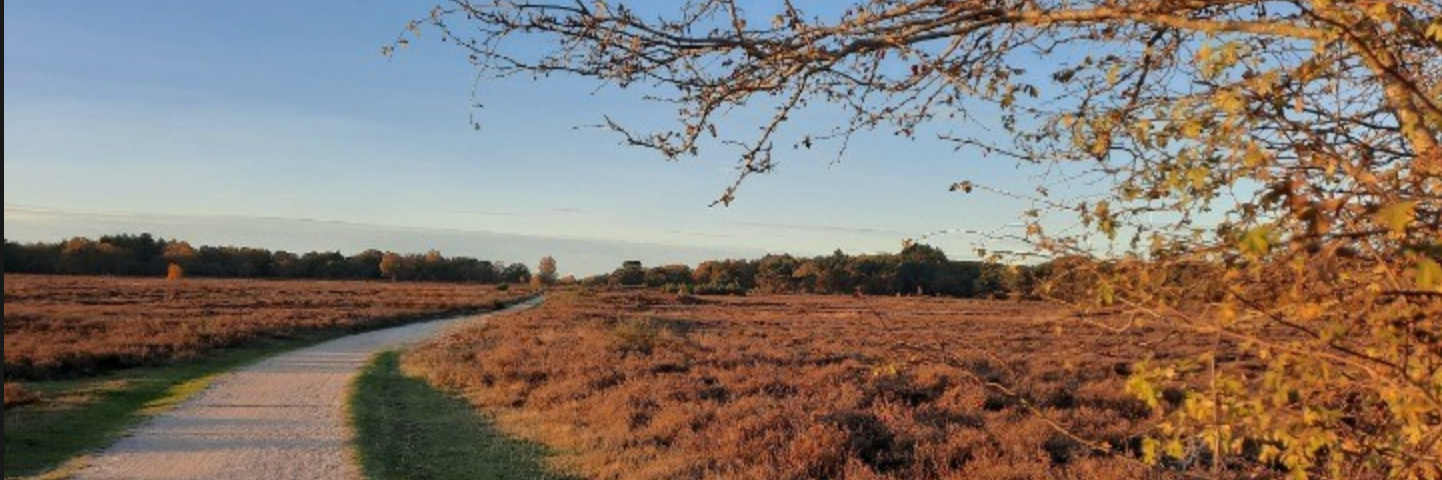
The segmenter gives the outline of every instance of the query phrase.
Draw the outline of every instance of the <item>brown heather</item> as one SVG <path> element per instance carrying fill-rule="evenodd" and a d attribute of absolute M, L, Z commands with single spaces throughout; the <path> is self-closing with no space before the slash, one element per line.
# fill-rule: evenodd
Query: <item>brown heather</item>
<path fill-rule="evenodd" d="M 1120 334 L 1101 330 L 1063 330 L 1060 311 L 1038 303 L 941 299 L 787 296 L 699 299 L 647 293 L 580 293 L 550 299 L 544 307 L 432 342 L 407 356 L 407 366 L 440 386 L 465 393 L 475 405 L 495 415 L 503 429 L 554 448 L 561 467 L 595 479 L 659 480 L 694 479 L 968 479 L 1115 479 L 1144 477 L 1148 470 L 1133 460 L 1145 431 L 1159 415 L 1124 390 L 1132 365 L 1144 351 L 1160 351 L 1170 358 L 1195 353 L 1207 345 L 1190 345 L 1143 326 Z"/>
<path fill-rule="evenodd" d="M 8 410 L 9 408 L 33 403 L 38 400 L 38 397 L 28 391 L 20 384 L 14 383 L 6 382 L 4 386 L 4 408 Z"/>
<path fill-rule="evenodd" d="M 494 287 L 464 285 L 305 281 L 199 280 L 130 279 L 91 277 L 4 276 L 4 332 L 5 375 L 7 380 L 38 380 L 91 375 L 122 368 L 152 365 L 192 358 L 214 349 L 316 333 L 371 329 L 444 314 L 493 309 L 498 302 L 527 294 L 522 288 L 499 293 Z M 6 404 L 10 406 L 13 387 L 6 383 Z"/>

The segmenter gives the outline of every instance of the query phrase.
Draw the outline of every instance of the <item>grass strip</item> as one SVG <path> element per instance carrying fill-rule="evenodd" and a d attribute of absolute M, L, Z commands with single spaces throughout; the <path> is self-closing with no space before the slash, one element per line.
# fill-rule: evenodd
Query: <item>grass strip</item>
<path fill-rule="evenodd" d="M 576 478 L 552 472 L 545 464 L 546 450 L 538 445 L 509 437 L 497 430 L 492 422 L 477 412 L 466 401 L 439 392 L 422 380 L 406 376 L 400 370 L 400 353 L 393 352 L 379 355 L 357 381 L 351 400 L 351 417 L 357 432 L 356 446 L 368 480 L 499 480 L 572 479 Z"/>

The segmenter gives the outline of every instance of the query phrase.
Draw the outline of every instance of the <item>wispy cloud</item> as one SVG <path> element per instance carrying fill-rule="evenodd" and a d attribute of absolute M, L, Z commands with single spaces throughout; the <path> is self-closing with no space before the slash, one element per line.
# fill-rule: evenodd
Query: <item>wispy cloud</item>
<path fill-rule="evenodd" d="M 716 222 L 717 227 L 730 229 L 738 227 L 767 230 L 871 235 L 881 235 L 899 238 L 906 238 L 917 233 L 889 229 L 836 225 L 793 224 L 770 222 Z M 632 213 L 612 212 L 570 207 L 563 207 L 530 211 L 469 210 L 461 213 L 469 215 L 501 217 L 530 217 L 550 215 L 581 216 L 589 218 L 601 218 L 647 220 L 663 220 L 673 223 L 683 223 L 689 220 L 664 216 Z M 734 235 L 696 229 L 686 230 L 665 230 L 665 233 L 712 238 L 735 238 Z"/>
<path fill-rule="evenodd" d="M 894 236 L 899 239 L 914 234 L 900 231 L 875 228 L 844 226 L 822 225 L 789 224 L 762 222 L 740 222 L 736 224 L 742 226 L 765 229 L 829 233 L 838 233 Z"/>

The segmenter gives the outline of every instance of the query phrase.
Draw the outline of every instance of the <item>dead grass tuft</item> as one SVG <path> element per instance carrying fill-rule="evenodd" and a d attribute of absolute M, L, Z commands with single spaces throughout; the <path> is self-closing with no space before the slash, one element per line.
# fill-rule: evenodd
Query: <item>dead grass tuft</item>
<path fill-rule="evenodd" d="M 27 405 L 37 403 L 40 399 L 38 396 L 26 390 L 21 384 L 6 382 L 4 385 L 4 408 L 8 410 L 13 407 Z"/>

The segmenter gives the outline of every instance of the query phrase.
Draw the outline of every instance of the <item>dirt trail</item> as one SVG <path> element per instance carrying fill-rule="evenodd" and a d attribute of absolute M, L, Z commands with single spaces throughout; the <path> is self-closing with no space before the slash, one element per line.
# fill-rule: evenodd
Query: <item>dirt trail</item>
<path fill-rule="evenodd" d="M 353 380 L 374 354 L 428 338 L 449 327 L 486 318 L 480 316 L 423 323 L 356 335 L 284 354 L 219 378 L 208 390 L 148 422 L 111 448 L 95 456 L 75 478 L 82 480 L 361 480 L 361 474 L 349 446 L 353 434 L 345 410 L 346 398 Z M 534 301 L 506 311 L 530 308 L 540 301 Z"/>

